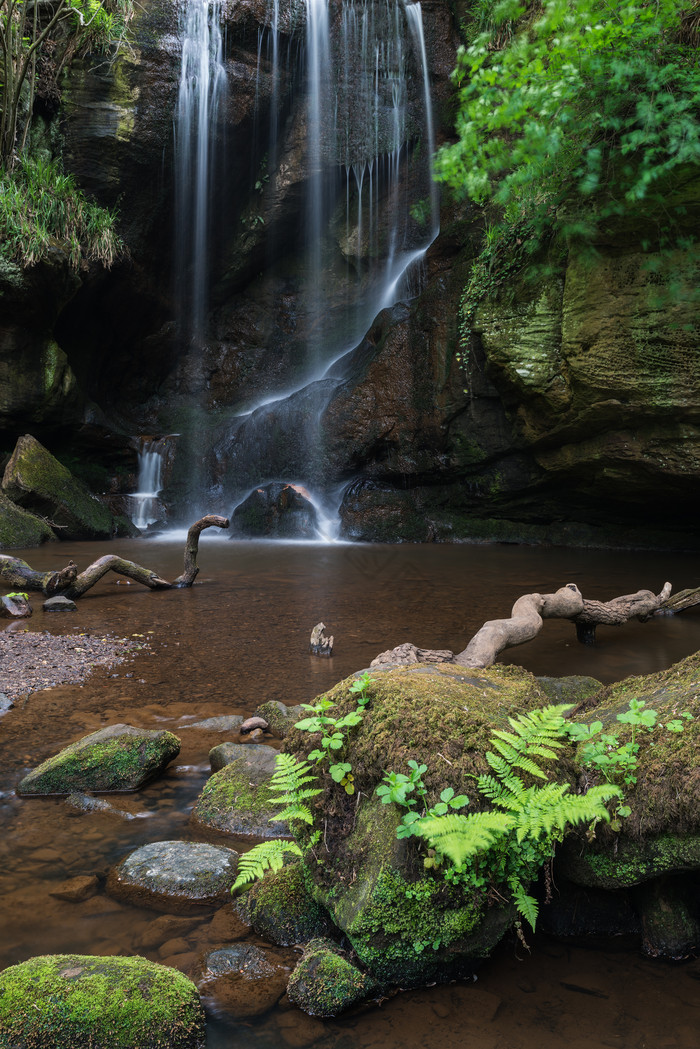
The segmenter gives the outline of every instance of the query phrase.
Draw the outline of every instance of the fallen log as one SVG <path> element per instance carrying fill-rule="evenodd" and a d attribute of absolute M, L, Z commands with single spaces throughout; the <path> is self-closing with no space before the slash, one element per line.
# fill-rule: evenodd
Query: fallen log
<path fill-rule="evenodd" d="M 199 570 L 197 563 L 199 538 L 202 531 L 208 527 L 229 528 L 229 519 L 218 515 L 207 515 L 193 524 L 188 531 L 184 554 L 184 569 L 182 575 L 170 582 L 162 578 L 154 571 L 115 555 L 106 555 L 98 559 L 81 572 L 72 560 L 59 572 L 35 572 L 24 560 L 6 555 L 0 555 L 0 582 L 25 590 L 39 591 L 48 597 L 61 595 L 75 601 L 109 572 L 125 576 L 151 589 L 157 590 L 192 587 Z"/>
<path fill-rule="evenodd" d="M 629 595 L 623 595 L 608 602 L 585 600 L 574 583 L 567 584 L 552 594 L 529 594 L 521 596 L 514 604 L 509 618 L 489 621 L 482 626 L 463 651 L 455 655 L 450 650 L 434 650 L 420 649 L 410 643 L 405 643 L 376 657 L 369 666 L 404 665 L 420 662 L 446 662 L 474 668 L 486 668 L 492 665 L 504 649 L 517 646 L 533 639 L 542 628 L 544 618 L 561 618 L 570 620 L 576 625 L 577 639 L 582 643 L 593 644 L 597 625 L 620 625 L 635 617 L 642 622 L 661 609 L 665 610 L 670 604 L 671 584 L 667 582 L 659 595 L 645 589 Z M 699 599 L 690 603 L 700 603 Z"/>

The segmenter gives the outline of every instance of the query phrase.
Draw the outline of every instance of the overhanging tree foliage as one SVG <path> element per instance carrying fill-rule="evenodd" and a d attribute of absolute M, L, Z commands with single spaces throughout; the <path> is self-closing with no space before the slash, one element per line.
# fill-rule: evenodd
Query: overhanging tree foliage
<path fill-rule="evenodd" d="M 436 176 L 459 194 L 480 203 L 492 202 L 500 207 L 508 225 L 527 220 L 535 247 L 550 233 L 587 242 L 610 220 L 644 218 L 649 243 L 676 244 L 684 210 L 683 183 L 696 176 L 700 160 L 700 72 L 699 49 L 700 3 L 671 0 L 549 0 L 533 3 L 506 0 L 481 6 L 483 31 L 475 33 L 470 46 L 461 48 L 454 77 L 459 92 L 458 141 L 438 152 Z"/>

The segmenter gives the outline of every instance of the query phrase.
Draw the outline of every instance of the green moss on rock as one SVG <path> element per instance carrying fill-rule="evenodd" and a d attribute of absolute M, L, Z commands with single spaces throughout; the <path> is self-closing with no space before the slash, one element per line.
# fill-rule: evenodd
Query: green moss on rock
<path fill-rule="evenodd" d="M 19 439 L 5 470 L 2 483 L 3 490 L 15 503 L 49 519 L 61 528 L 60 535 L 66 539 L 111 538 L 113 531 L 113 518 L 106 506 L 81 483 L 31 435 L 25 435 Z"/>
<path fill-rule="evenodd" d="M 326 939 L 314 939 L 308 943 L 303 956 L 291 975 L 287 990 L 290 1000 L 309 1015 L 324 1017 L 335 1016 L 368 997 L 378 989 L 376 982 L 351 963 L 337 945 Z"/>
<path fill-rule="evenodd" d="M 17 787 L 18 794 L 27 795 L 68 794 L 78 791 L 110 792 L 115 791 L 133 791 L 160 773 L 180 751 L 180 739 L 170 732 L 144 730 L 121 724 L 102 729 L 79 740 L 45 761 L 26 776 Z"/>
<path fill-rule="evenodd" d="M 275 872 L 269 872 L 237 901 L 237 910 L 242 919 L 253 928 L 257 934 L 278 945 L 285 946 L 306 942 L 310 939 L 330 935 L 333 925 L 327 913 L 311 895 L 306 883 L 303 865 L 299 863 L 292 863 Z"/>
<path fill-rule="evenodd" d="M 55 540 L 56 536 L 45 521 L 14 504 L 4 493 L 0 490 L 0 550 L 18 548 L 29 548 L 36 547 L 47 541 Z"/>
<path fill-rule="evenodd" d="M 236 836 L 263 838 L 289 836 L 288 824 L 275 819 L 279 809 L 270 804 L 270 794 L 268 788 L 271 772 L 268 768 L 257 766 L 254 761 L 240 757 L 213 774 L 205 786 L 194 808 L 191 819 L 194 824 Z"/>
<path fill-rule="evenodd" d="M 0 972 L 0 1045 L 14 1049 L 55 1049 L 59 1046 L 69 1049 L 203 1049 L 205 1042 L 204 1012 L 195 986 L 181 973 L 138 957 L 128 958 L 69 955 L 54 955 L 33 958 Z"/>

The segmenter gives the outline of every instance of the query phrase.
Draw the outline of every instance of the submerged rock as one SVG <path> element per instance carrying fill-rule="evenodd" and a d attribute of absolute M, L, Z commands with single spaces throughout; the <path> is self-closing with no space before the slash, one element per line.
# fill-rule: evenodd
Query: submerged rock
<path fill-rule="evenodd" d="M 45 612 L 70 612 L 77 611 L 77 604 L 69 598 L 61 595 L 57 595 L 44 601 L 42 607 Z"/>
<path fill-rule="evenodd" d="M 167 841 L 147 844 L 129 855 L 109 873 L 106 888 L 110 895 L 139 905 L 170 912 L 191 912 L 227 900 L 236 874 L 238 853 L 231 849 L 199 842 Z"/>
<path fill-rule="evenodd" d="M 99 880 L 96 875 L 77 876 L 62 883 L 48 894 L 56 898 L 77 903 L 89 899 L 96 894 L 99 888 Z"/>
<path fill-rule="evenodd" d="M 76 791 L 87 792 L 133 791 L 162 772 L 171 760 L 176 757 L 180 749 L 180 740 L 170 732 L 138 729 L 124 724 L 118 724 L 97 731 L 77 741 L 44 762 L 22 779 L 17 788 L 17 793 L 21 795 L 48 794 L 70 794 Z"/>
<path fill-rule="evenodd" d="M 196 987 L 181 973 L 142 958 L 100 957 L 67 954 L 37 957 L 6 969 L 0 975 L 0 1045 L 25 1049 L 54 1049 L 58 1046 L 74 1049 L 197 1049 L 205 1049 L 205 1018 Z"/>
<path fill-rule="evenodd" d="M 59 528 L 59 537 L 65 539 L 111 538 L 114 530 L 113 518 L 106 506 L 80 482 L 32 436 L 27 434 L 20 438 L 6 467 L 2 482 L 3 491 L 17 504 L 52 521 L 54 526 Z"/>
<path fill-rule="evenodd" d="M 285 992 L 290 971 L 269 953 L 251 944 L 236 944 L 209 952 L 205 957 L 201 974 L 197 982 L 200 994 L 213 1000 L 218 1007 L 241 1019 L 260 1015 L 276 1004 Z"/>
<path fill-rule="evenodd" d="M 234 511 L 231 520 L 231 535 L 251 537 L 282 538 L 312 538 L 318 536 L 317 515 L 308 492 L 300 485 L 274 482 L 255 489 Z"/>
<path fill-rule="evenodd" d="M 105 800 L 97 798 L 82 792 L 74 791 L 66 799 L 65 804 L 76 813 L 98 813 L 118 818 L 127 821 L 137 818 L 134 814 L 117 808 Z"/>
<path fill-rule="evenodd" d="M 272 775 L 276 751 L 263 745 L 248 744 L 240 746 L 242 754 L 213 774 L 203 790 L 194 808 L 191 819 L 194 825 L 213 829 L 236 836 L 263 838 L 289 836 L 289 826 L 276 818 L 279 809 L 270 803 L 268 785 Z"/>
<path fill-rule="evenodd" d="M 366 973 L 361 972 L 332 941 L 325 939 L 314 939 L 307 944 L 303 956 L 290 977 L 288 988 L 288 995 L 291 1001 L 311 1016 L 333 1017 L 379 991 L 379 985 Z"/>

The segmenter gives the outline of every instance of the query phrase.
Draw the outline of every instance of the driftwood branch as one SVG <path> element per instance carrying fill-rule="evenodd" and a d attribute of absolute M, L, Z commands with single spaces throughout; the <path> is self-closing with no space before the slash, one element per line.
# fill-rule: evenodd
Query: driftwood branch
<path fill-rule="evenodd" d="M 171 583 L 149 569 L 115 555 L 102 556 L 80 573 L 73 561 L 59 572 L 35 572 L 24 560 L 0 554 L 0 582 L 24 590 L 39 591 L 48 597 L 62 595 L 72 600 L 79 598 L 105 575 L 110 572 L 125 576 L 151 589 L 156 590 L 191 587 L 199 571 L 197 563 L 199 538 L 202 531 L 208 527 L 229 528 L 229 519 L 216 515 L 207 515 L 192 525 L 188 532 L 185 548 L 183 574 Z"/>
<path fill-rule="evenodd" d="M 514 603 L 510 618 L 490 621 L 484 624 L 462 652 L 455 655 L 450 651 L 421 649 L 407 642 L 376 657 L 370 666 L 402 665 L 423 662 L 446 662 L 474 668 L 485 668 L 491 666 L 505 649 L 522 644 L 533 639 L 542 628 L 544 618 L 562 618 L 571 620 L 576 626 L 578 641 L 591 644 L 595 639 L 595 630 L 598 625 L 619 625 L 635 617 L 643 621 L 656 611 L 667 610 L 672 603 L 670 583 L 666 583 L 658 596 L 647 590 L 618 597 L 607 603 L 584 600 L 576 584 L 568 584 L 551 594 L 542 595 L 535 593 L 522 596 Z M 696 595 L 696 599 L 683 606 L 700 603 L 700 590 L 682 592 Z"/>

